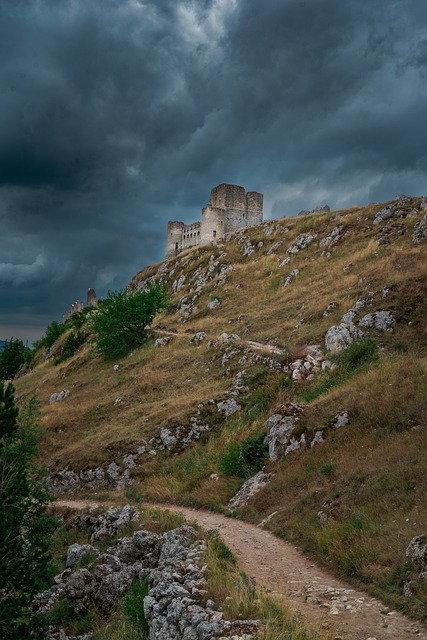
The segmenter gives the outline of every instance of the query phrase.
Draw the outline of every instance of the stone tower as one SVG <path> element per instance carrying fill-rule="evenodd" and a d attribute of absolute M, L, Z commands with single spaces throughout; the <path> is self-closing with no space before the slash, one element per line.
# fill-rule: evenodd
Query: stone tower
<path fill-rule="evenodd" d="M 166 257 L 172 257 L 184 249 L 201 244 L 211 243 L 221 239 L 228 239 L 231 234 L 243 228 L 260 224 L 263 220 L 263 194 L 256 192 L 246 192 L 242 186 L 227 184 L 220 184 L 211 191 L 209 202 L 202 211 L 202 222 L 195 222 L 187 225 L 181 222 L 168 222 L 167 239 L 167 248 Z"/>
<path fill-rule="evenodd" d="M 87 306 L 96 306 L 97 304 L 97 299 L 95 291 L 93 288 L 89 288 L 87 294 Z"/>

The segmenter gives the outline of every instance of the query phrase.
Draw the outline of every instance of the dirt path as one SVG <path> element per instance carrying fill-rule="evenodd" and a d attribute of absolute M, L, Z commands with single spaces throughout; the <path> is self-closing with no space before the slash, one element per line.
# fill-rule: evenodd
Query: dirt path
<path fill-rule="evenodd" d="M 235 340 L 235 345 L 245 346 L 253 350 L 258 351 L 263 351 L 272 354 L 283 356 L 286 352 L 282 349 L 273 345 L 260 343 L 255 341 L 240 338 Z M 162 329 L 153 328 L 149 331 L 162 335 L 184 337 L 189 338 L 190 334 L 186 333 Z"/>
<path fill-rule="evenodd" d="M 336 640 L 404 640 L 413 637 L 427 640 L 427 630 L 424 626 L 405 617 L 364 592 L 356 589 L 330 575 L 327 571 L 314 564 L 302 555 L 291 545 L 275 537 L 269 532 L 253 525 L 210 512 L 171 505 L 150 504 L 146 507 L 181 511 L 188 519 L 196 522 L 205 528 L 217 530 L 235 556 L 240 568 L 249 576 L 255 579 L 257 585 L 278 596 L 283 597 L 302 618 L 326 629 L 334 629 Z M 84 510 L 95 503 L 89 501 L 68 501 L 60 500 L 55 504 Z"/>

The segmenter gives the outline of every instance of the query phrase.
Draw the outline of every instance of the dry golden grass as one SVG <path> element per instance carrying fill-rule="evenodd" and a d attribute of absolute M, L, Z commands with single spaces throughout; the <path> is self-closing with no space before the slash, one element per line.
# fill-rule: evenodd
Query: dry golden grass
<path fill-rule="evenodd" d="M 324 344 L 324 334 L 355 302 L 374 292 L 374 305 L 365 312 L 391 308 L 398 321 L 393 333 L 367 332 L 379 343 L 380 361 L 350 377 L 343 376 L 335 387 L 324 392 L 306 407 L 306 427 L 319 429 L 341 410 L 348 410 L 351 423 L 343 430 L 329 433 L 323 446 L 297 452 L 278 463 L 267 465 L 275 474 L 272 482 L 245 509 L 242 516 L 256 522 L 275 510 L 278 514 L 269 525 L 277 534 L 288 537 L 322 561 L 391 602 L 419 614 L 418 605 L 403 598 L 401 584 L 405 568 L 405 549 L 411 537 L 427 531 L 426 514 L 421 505 L 427 490 L 425 450 L 426 443 L 427 269 L 425 242 L 413 245 L 410 237 L 418 218 L 398 219 L 389 244 L 377 244 L 382 225 L 371 224 L 381 204 L 361 209 L 357 207 L 322 215 L 271 221 L 276 230 L 267 236 L 265 227 L 250 228 L 242 234 L 256 247 L 253 256 L 243 257 L 239 236 L 219 247 L 191 248 L 170 261 L 162 275 L 170 295 L 171 306 L 157 317 L 153 326 L 177 332 L 167 347 L 155 348 L 152 340 L 120 362 L 119 372 L 93 356 L 87 346 L 59 367 L 44 361 L 16 383 L 20 402 L 35 394 L 41 399 L 43 428 L 42 450 L 44 461 L 55 469 L 88 467 L 116 459 L 156 434 L 170 421 L 187 421 L 201 403 L 224 395 L 237 368 L 234 363 L 228 375 L 215 349 L 207 349 L 206 342 L 225 332 L 238 334 L 243 339 L 278 344 L 287 354 L 297 354 L 305 344 Z M 254 419 L 234 418 L 217 427 L 200 442 L 176 456 L 163 453 L 145 462 L 135 473 L 134 491 L 146 499 L 207 506 L 221 511 L 240 486 L 243 478 L 221 476 L 218 482 L 209 481 L 210 474 L 218 472 L 219 459 L 230 442 L 240 442 L 260 432 L 267 410 Z M 181 297 L 194 295 L 194 273 L 199 269 L 207 273 L 212 257 L 234 267 L 221 285 L 213 276 L 197 298 L 198 313 L 183 323 L 177 309 Z M 301 400 L 301 387 L 280 388 L 279 376 L 263 382 L 271 413 L 281 402 Z M 279 267 L 299 234 L 317 232 L 316 241 L 292 257 L 289 265 Z M 328 258 L 317 244 L 338 225 L 343 225 L 341 237 Z M 59 404 L 47 405 L 50 394 L 65 388 L 72 390 L 69 398 Z M 134 277 L 132 286 L 157 273 L 158 265 L 150 265 Z M 198 348 L 189 343 L 190 336 L 203 329 L 208 337 Z M 316 515 L 327 504 L 331 525 L 322 526 Z M 182 290 L 174 295 L 171 285 L 180 274 L 187 276 Z M 301 270 L 293 283 L 284 288 L 284 280 L 293 268 Z M 213 295 L 219 297 L 221 305 L 212 311 L 206 308 Z M 326 319 L 323 312 L 331 301 L 337 304 Z M 322 383 L 321 375 L 311 383 L 312 388 Z M 282 242 L 270 256 L 268 252 L 276 242 Z"/>

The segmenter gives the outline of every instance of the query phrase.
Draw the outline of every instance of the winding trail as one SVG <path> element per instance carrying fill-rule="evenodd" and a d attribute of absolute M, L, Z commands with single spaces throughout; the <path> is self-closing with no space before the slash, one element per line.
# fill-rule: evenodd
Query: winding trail
<path fill-rule="evenodd" d="M 182 512 L 190 520 L 209 530 L 216 529 L 235 556 L 239 566 L 249 576 L 255 579 L 256 584 L 276 596 L 283 598 L 302 619 L 318 627 L 334 630 L 336 640 L 408 640 L 412 637 L 427 640 L 427 628 L 422 623 L 416 622 L 387 607 L 378 600 L 334 577 L 325 570 L 303 556 L 290 544 L 275 537 L 268 531 L 240 520 L 232 519 L 216 513 L 173 505 L 145 503 L 140 509 L 155 508 Z M 55 505 L 79 509 L 86 509 L 91 506 L 112 506 L 85 500 L 58 500 Z"/>
<path fill-rule="evenodd" d="M 239 337 L 239 339 L 233 340 L 235 344 L 252 349 L 252 350 L 264 352 L 281 356 L 286 355 L 285 350 L 270 344 L 266 344 L 258 342 L 251 340 L 246 340 Z M 189 338 L 190 334 L 176 331 L 163 329 L 151 328 L 150 331 L 160 335 L 182 337 Z"/>

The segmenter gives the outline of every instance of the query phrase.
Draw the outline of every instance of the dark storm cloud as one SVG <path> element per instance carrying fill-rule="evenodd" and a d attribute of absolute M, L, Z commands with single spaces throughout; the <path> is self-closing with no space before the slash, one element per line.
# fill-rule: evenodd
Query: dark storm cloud
<path fill-rule="evenodd" d="M 166 219 L 197 219 L 212 187 L 221 182 L 234 182 L 265 193 L 266 215 L 280 216 L 327 202 L 333 207 L 391 198 L 398 192 L 426 193 L 427 135 L 425 124 L 427 43 L 425 32 L 427 5 L 421 0 L 370 0 L 369 4 L 354 0 L 204 0 L 91 0 L 4 0 L 0 6 L 0 317 L 4 332 L 14 325 L 31 334 L 59 315 L 91 285 L 101 293 L 124 286 L 140 266 L 162 258 Z"/>

